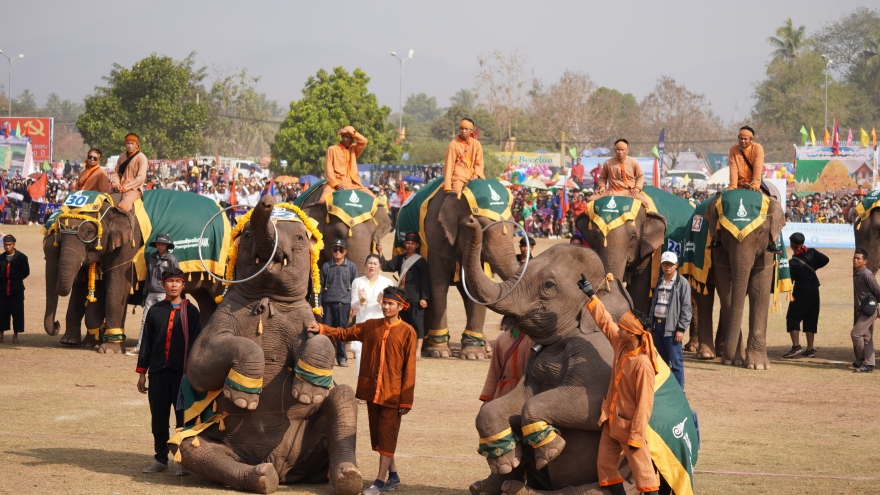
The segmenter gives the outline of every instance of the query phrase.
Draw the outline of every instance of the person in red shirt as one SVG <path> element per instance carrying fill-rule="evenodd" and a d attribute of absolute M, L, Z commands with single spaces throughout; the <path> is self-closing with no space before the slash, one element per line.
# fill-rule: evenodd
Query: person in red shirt
<path fill-rule="evenodd" d="M 576 163 L 572 166 L 571 173 L 571 178 L 577 183 L 579 187 L 583 187 L 583 176 L 585 172 L 584 167 L 581 163 L 581 158 L 577 158 Z"/>
<path fill-rule="evenodd" d="M 593 187 L 596 188 L 598 184 L 603 168 L 602 164 L 600 162 L 595 168 L 591 170 L 590 175 L 593 181 Z"/>

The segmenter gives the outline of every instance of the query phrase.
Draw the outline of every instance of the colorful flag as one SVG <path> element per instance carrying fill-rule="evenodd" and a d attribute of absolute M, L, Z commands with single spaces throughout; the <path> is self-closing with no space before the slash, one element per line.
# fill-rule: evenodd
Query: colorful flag
<path fill-rule="evenodd" d="M 847 146 L 852 146 L 853 135 L 852 132 L 851 127 L 848 131 L 847 144 Z"/>
<path fill-rule="evenodd" d="M 802 126 L 800 130 L 800 132 L 802 139 L 802 144 L 806 144 L 808 139 L 808 135 L 806 130 L 804 126 Z"/>
<path fill-rule="evenodd" d="M 827 146 L 826 147 L 831 145 L 831 138 L 827 128 L 824 129 L 823 146 Z"/>
<path fill-rule="evenodd" d="M 657 156 L 659 161 L 658 170 L 662 170 L 663 164 L 663 158 L 665 146 L 665 127 L 663 130 L 662 128 L 659 137 L 659 141 L 657 146 L 658 152 Z M 659 173 L 655 175 L 656 177 Z"/>
<path fill-rule="evenodd" d="M 831 144 L 832 150 L 834 156 L 839 156 L 840 136 L 839 127 L 839 123 L 836 118 L 835 121 L 833 131 L 833 135 Z"/>
<path fill-rule="evenodd" d="M 21 131 L 20 122 L 17 122 L 16 127 L 15 133 L 15 137 L 21 138 Z"/>
<path fill-rule="evenodd" d="M 31 198 L 35 199 L 44 197 L 46 193 L 47 184 L 48 180 L 48 173 L 43 173 L 35 182 L 28 187 L 28 192 Z"/>
<path fill-rule="evenodd" d="M 5 170 L 0 177 L 0 212 L 3 212 L 8 202 L 8 198 L 5 192 L 6 185 L 5 180 L 6 174 Z"/>
<path fill-rule="evenodd" d="M 272 178 L 265 188 L 263 192 L 263 196 L 267 194 L 273 197 L 273 199 L 275 195 L 274 178 Z"/>
<path fill-rule="evenodd" d="M 28 176 L 32 173 L 36 172 L 34 163 L 32 146 L 30 142 L 27 142 L 24 160 L 22 173 L 24 177 Z"/>
<path fill-rule="evenodd" d="M 877 144 L 876 132 L 875 128 L 872 128 L 871 136 L 872 138 L 872 144 L 875 148 L 876 150 Z"/>
<path fill-rule="evenodd" d="M 812 144 L 812 146 L 815 146 L 816 144 L 816 140 L 814 132 L 812 127 L 811 126 L 810 132 L 810 136 Z"/>
<path fill-rule="evenodd" d="M 236 174 L 236 169 L 232 169 L 232 173 L 230 174 L 229 187 L 229 196 L 228 203 L 232 206 L 236 206 L 237 204 L 236 184 L 235 180 Z"/>
<path fill-rule="evenodd" d="M 870 140 L 869 136 L 866 131 L 862 128 L 860 128 L 860 145 L 864 147 L 868 147 L 870 144 Z"/>
<path fill-rule="evenodd" d="M 655 155 L 653 165 L 653 186 L 659 188 L 659 181 L 660 177 L 659 168 L 659 161 L 658 156 Z M 656 146 L 655 149 L 656 152 Z"/>

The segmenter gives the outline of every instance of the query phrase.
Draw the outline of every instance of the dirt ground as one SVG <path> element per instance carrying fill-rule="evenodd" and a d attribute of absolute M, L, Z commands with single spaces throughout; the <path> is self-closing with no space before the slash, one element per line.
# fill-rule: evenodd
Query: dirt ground
<path fill-rule="evenodd" d="M 852 289 L 849 251 L 828 250 L 832 262 L 820 272 L 823 299 L 816 358 L 780 359 L 791 344 L 785 330 L 785 297 L 780 302 L 780 311 L 770 315 L 768 338 L 772 367 L 768 372 L 722 366 L 717 360 L 704 362 L 685 355 L 686 392 L 692 407 L 699 413 L 702 441 L 695 483 L 698 494 L 796 494 L 811 493 L 880 494 L 880 456 L 875 445 L 880 433 L 878 375 L 852 374 L 849 364 L 853 358 L 850 338 Z M 0 458 L 0 493 L 104 493 L 108 494 L 229 493 L 231 489 L 197 475 L 181 478 L 168 473 L 145 475 L 139 471 L 153 460 L 147 399 L 136 391 L 135 357 L 98 354 L 91 350 L 65 348 L 42 331 L 44 266 L 38 227 L 11 226 L 3 230 L 17 236 L 19 249 L 30 257 L 32 273 L 27 282 L 27 329 L 19 346 L 11 344 L 11 332 L 0 346 Z M 488 475 L 486 462 L 475 453 L 478 437 L 474 427 L 479 395 L 488 366 L 487 362 L 424 359 L 419 362 L 414 410 L 404 418 L 396 460 L 404 483 L 397 491 L 420 494 L 465 494 L 469 484 Z M 370 451 L 365 407 L 361 406 L 358 427 L 358 463 L 366 482 L 375 478 L 378 455 Z M 453 342 L 457 342 L 465 321 L 461 301 L 454 293 L 450 315 Z M 278 492 L 331 494 L 328 485 L 282 486 Z M 355 386 L 354 366 L 336 369 L 335 380 Z M 138 335 L 140 308 L 125 323 L 130 344 Z M 497 336 L 500 316 L 490 313 L 485 331 L 489 340 Z M 540 239 L 536 253 L 557 242 Z M 57 315 L 62 323 L 67 301 L 63 301 Z M 390 236 L 384 241 L 390 252 Z"/>

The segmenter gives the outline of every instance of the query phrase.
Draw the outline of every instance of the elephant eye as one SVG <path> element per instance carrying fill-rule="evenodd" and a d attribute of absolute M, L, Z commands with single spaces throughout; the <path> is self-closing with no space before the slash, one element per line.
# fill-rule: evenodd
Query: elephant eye
<path fill-rule="evenodd" d="M 544 289 L 551 289 L 555 287 L 555 283 L 551 280 L 547 280 L 543 285 Z"/>
<path fill-rule="evenodd" d="M 296 237 L 298 241 L 300 241 L 304 240 L 304 236 L 302 234 L 298 234 Z"/>

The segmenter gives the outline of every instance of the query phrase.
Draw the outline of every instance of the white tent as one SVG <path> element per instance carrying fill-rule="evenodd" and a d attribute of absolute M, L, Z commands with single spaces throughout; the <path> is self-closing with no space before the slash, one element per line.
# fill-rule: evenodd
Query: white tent
<path fill-rule="evenodd" d="M 726 187 L 729 186 L 729 181 L 730 167 L 725 167 L 720 169 L 709 177 L 707 180 L 707 186 L 722 186 Z"/>

